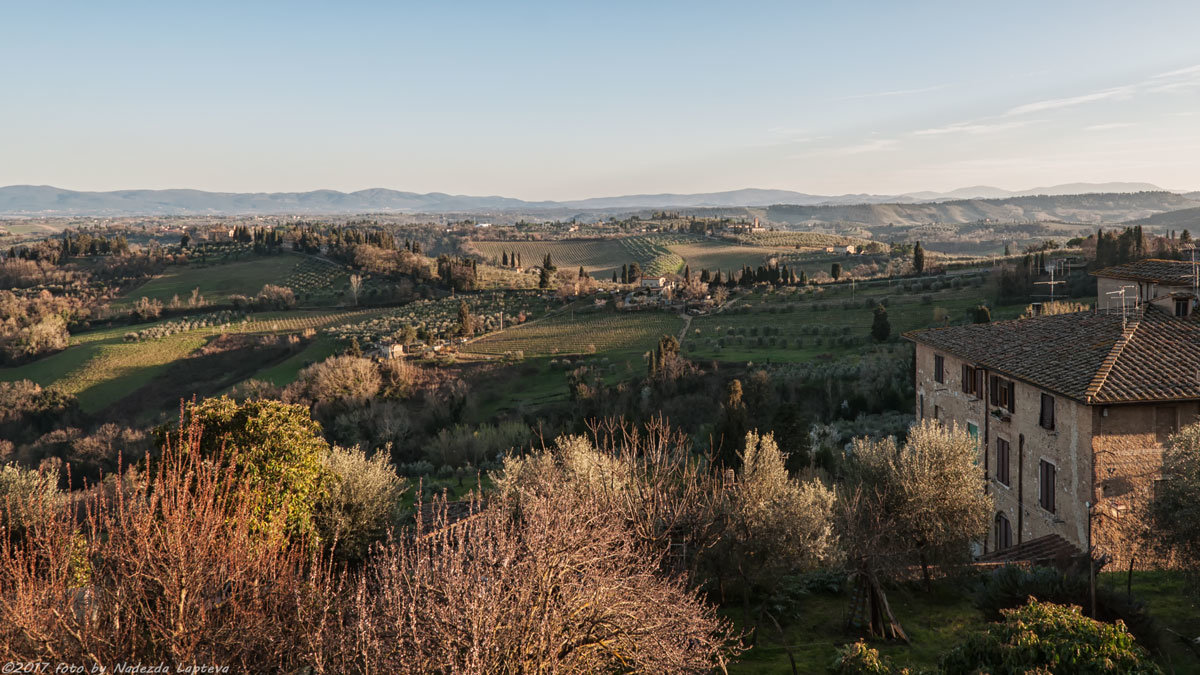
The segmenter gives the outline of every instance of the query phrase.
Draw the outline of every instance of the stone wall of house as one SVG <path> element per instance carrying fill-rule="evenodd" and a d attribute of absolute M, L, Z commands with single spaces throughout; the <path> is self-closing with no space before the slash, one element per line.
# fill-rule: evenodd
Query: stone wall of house
<path fill-rule="evenodd" d="M 1113 311 L 1118 311 L 1122 305 L 1119 296 L 1109 296 L 1108 292 L 1116 292 L 1124 287 L 1126 291 L 1125 302 L 1127 308 L 1133 309 L 1135 295 L 1139 304 L 1153 304 L 1169 314 L 1174 314 L 1175 308 L 1172 293 L 1189 293 L 1192 289 L 1189 285 L 1176 286 L 1147 282 L 1143 282 L 1097 277 L 1097 308 L 1103 310 L 1107 308 Z"/>
<path fill-rule="evenodd" d="M 1091 498 L 1093 416 L 1089 407 L 1061 396 L 1055 396 L 1055 430 L 1040 427 L 1041 395 L 1044 390 L 1020 380 L 1015 381 L 1015 403 L 1013 412 L 1001 411 L 988 400 L 990 372 L 985 373 L 983 396 L 964 393 L 962 389 L 962 359 L 921 344 L 916 345 L 916 373 L 917 415 L 973 430 L 979 439 L 980 463 L 985 466 L 988 478 L 987 489 L 994 499 L 993 530 L 981 547 L 981 552 L 996 550 L 997 516 L 1001 514 L 1008 520 L 1012 545 L 1050 534 L 1058 534 L 1082 550 L 1087 547 L 1087 503 Z M 1040 506 L 1040 464 L 1043 460 L 1056 466 L 1054 513 Z M 1007 486 L 997 478 L 997 438 L 1009 442 L 1009 481 Z M 939 353 L 944 359 L 944 383 L 935 382 L 935 358 Z"/>
<path fill-rule="evenodd" d="M 1162 404 L 1096 406 L 1093 410 L 1093 424 L 1097 432 L 1092 441 L 1096 474 L 1093 519 L 1093 542 L 1099 554 L 1111 556 L 1114 566 L 1124 568 L 1132 561 L 1136 569 L 1164 562 L 1157 559 L 1146 540 L 1149 526 L 1147 507 L 1153 496 L 1155 482 L 1161 475 L 1163 443 L 1168 435 L 1182 426 L 1195 422 L 1200 414 L 1200 406 L 1193 402 Z"/>

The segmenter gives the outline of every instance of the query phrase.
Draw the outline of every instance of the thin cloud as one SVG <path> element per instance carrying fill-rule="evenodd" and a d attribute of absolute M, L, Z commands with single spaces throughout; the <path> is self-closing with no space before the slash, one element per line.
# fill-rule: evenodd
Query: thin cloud
<path fill-rule="evenodd" d="M 882 151 L 894 149 L 898 142 L 896 139 L 877 139 L 858 144 L 828 149 L 825 154 L 838 155 L 851 155 Z"/>
<path fill-rule="evenodd" d="M 1003 114 L 1007 116 L 1015 116 L 1038 112 L 1065 108 L 1098 101 L 1129 97 L 1137 91 L 1137 85 L 1127 85 L 1071 97 L 1043 100 L 1014 107 Z"/>
<path fill-rule="evenodd" d="M 1024 120 L 1007 122 L 991 123 L 963 122 L 939 127 L 919 130 L 912 133 L 916 136 L 933 136 L 960 133 L 973 135 L 990 134 L 1030 125 L 1041 120 Z"/>
<path fill-rule="evenodd" d="M 1107 123 L 1091 125 L 1084 128 L 1085 131 L 1100 131 L 1124 128 L 1139 126 L 1137 123 L 1131 122 L 1115 122 L 1111 123 Z"/>
<path fill-rule="evenodd" d="M 830 100 L 835 101 L 857 100 L 888 97 L 903 96 L 925 93 L 944 89 L 950 86 L 949 84 L 941 84 L 921 88 L 875 92 L 839 97 Z"/>
<path fill-rule="evenodd" d="M 1191 66 L 1162 73 L 1153 76 L 1151 79 L 1160 79 L 1191 75 L 1200 75 L 1200 64 Z"/>

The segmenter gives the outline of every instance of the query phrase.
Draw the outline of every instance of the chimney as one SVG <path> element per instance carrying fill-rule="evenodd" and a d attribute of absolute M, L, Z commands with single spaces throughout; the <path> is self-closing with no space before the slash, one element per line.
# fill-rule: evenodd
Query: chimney
<path fill-rule="evenodd" d="M 1031 304 L 1032 312 L 1033 316 L 1039 316 L 1043 313 L 1044 309 L 1042 302 L 1035 302 Z"/>

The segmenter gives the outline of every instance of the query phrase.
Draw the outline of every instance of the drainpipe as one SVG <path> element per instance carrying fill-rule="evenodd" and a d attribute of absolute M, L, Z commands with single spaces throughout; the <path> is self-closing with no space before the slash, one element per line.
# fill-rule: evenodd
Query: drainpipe
<path fill-rule="evenodd" d="M 1017 536 L 1017 545 L 1021 544 L 1023 540 L 1023 482 L 1024 452 L 1024 434 L 1019 434 L 1018 455 L 1018 501 L 1017 524 L 1018 531 Z"/>
<path fill-rule="evenodd" d="M 982 416 L 984 422 L 982 451 L 984 456 L 985 479 L 984 490 L 985 495 L 990 493 L 990 475 L 989 468 L 990 440 L 989 436 L 990 428 L 990 371 L 983 369 L 983 390 L 981 397 L 983 404 L 983 412 Z M 983 544 L 983 553 L 987 554 L 989 537 L 985 537 Z"/>

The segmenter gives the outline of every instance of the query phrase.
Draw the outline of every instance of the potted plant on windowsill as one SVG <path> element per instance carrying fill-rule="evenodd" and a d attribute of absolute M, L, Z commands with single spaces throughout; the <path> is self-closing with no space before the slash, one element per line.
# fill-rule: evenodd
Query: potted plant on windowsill
<path fill-rule="evenodd" d="M 1003 408 L 997 407 L 992 409 L 991 415 L 1001 421 L 1005 421 L 1006 422 L 1011 421 L 1011 413 L 1007 410 Z"/>

